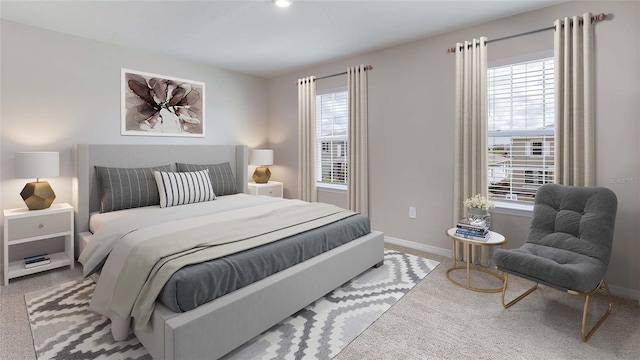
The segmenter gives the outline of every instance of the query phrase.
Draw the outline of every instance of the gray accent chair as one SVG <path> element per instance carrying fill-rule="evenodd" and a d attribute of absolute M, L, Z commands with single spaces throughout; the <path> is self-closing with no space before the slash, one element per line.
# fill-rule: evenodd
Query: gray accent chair
<path fill-rule="evenodd" d="M 539 283 L 576 295 L 584 296 L 584 302 L 581 332 L 582 341 L 587 341 L 611 312 L 612 302 L 610 291 L 605 277 L 611 253 L 617 207 L 617 197 L 611 190 L 600 187 L 578 187 L 547 184 L 539 188 L 536 194 L 532 222 L 525 244 L 517 249 L 496 249 L 493 259 L 498 269 L 504 273 L 504 282 L 502 292 L 502 304 L 506 309 L 537 289 Z M 604 289 L 608 297 L 608 310 L 585 336 L 585 329 L 589 297 L 600 289 Z M 509 274 L 535 281 L 535 285 L 510 302 L 504 303 Z"/>

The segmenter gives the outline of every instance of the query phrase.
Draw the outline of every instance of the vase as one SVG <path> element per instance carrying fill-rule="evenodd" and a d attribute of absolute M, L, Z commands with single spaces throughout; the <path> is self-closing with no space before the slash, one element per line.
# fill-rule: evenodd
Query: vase
<path fill-rule="evenodd" d="M 490 229 L 491 221 L 491 216 L 488 211 L 489 210 L 477 208 L 468 208 L 467 217 L 470 221 L 479 220 L 483 220 L 488 229 L 489 227 Z"/>

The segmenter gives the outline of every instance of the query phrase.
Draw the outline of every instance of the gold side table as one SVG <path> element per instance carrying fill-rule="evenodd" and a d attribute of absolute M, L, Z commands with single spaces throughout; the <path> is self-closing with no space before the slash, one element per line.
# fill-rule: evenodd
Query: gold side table
<path fill-rule="evenodd" d="M 484 241 L 480 240 L 475 240 L 462 237 L 456 235 L 456 228 L 451 228 L 446 231 L 446 235 L 453 240 L 453 266 L 446 271 L 446 277 L 454 284 L 470 290 L 478 292 L 490 293 L 501 292 L 503 287 L 488 289 L 472 287 L 470 283 L 470 277 L 471 271 L 476 271 L 488 274 L 496 278 L 502 282 L 504 282 L 504 277 L 499 273 L 492 271 L 487 268 L 471 265 L 470 261 L 471 247 L 472 245 L 483 246 L 500 246 L 504 249 L 507 241 L 504 236 L 496 232 L 490 231 L 488 238 Z M 458 242 L 463 243 L 465 255 L 464 257 L 465 265 L 457 266 L 456 253 L 456 243 Z M 459 282 L 451 277 L 449 273 L 455 270 L 466 270 L 466 283 Z"/>

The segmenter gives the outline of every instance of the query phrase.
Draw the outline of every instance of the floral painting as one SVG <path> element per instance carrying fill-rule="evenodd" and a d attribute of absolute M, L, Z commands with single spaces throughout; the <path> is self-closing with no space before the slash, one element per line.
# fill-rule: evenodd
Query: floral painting
<path fill-rule="evenodd" d="M 205 137 L 205 110 L 204 106 L 205 90 L 205 83 L 125 69 L 121 70 L 122 81 L 122 135 L 173 136 L 182 136 Z"/>

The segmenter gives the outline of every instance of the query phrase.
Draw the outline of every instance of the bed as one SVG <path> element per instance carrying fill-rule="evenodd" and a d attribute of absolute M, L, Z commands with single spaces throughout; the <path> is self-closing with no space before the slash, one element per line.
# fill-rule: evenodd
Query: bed
<path fill-rule="evenodd" d="M 354 240 L 313 257 L 185 312 L 175 312 L 157 302 L 150 319 L 151 331 L 134 330 L 135 334 L 153 357 L 157 359 L 176 359 L 219 358 L 367 269 L 380 264 L 383 259 L 383 234 L 373 231 Z M 240 145 L 74 145 L 73 150 L 75 169 L 73 183 L 73 202 L 76 213 L 76 254 L 80 254 L 86 245 L 91 242 L 93 236 L 89 229 L 90 214 L 99 210 L 100 204 L 95 166 L 130 168 L 155 166 L 180 162 L 195 164 L 211 164 L 228 162 L 233 170 L 237 191 L 247 193 L 247 171 L 248 147 Z"/>

